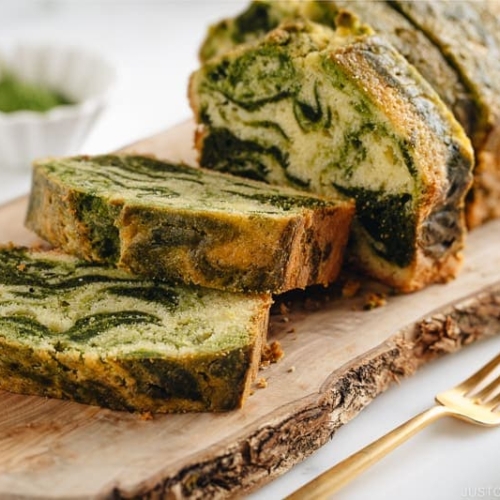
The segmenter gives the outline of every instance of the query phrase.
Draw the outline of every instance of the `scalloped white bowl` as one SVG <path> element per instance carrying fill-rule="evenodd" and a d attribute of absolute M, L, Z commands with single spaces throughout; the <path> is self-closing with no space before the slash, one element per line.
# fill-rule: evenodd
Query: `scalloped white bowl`
<path fill-rule="evenodd" d="M 92 127 L 107 104 L 116 79 L 115 68 L 101 56 L 81 48 L 45 45 L 29 45 L 25 44 L 2 50 L 2 62 L 9 71 L 18 77 L 31 82 L 41 84 L 60 92 L 75 104 L 58 106 L 44 113 L 29 111 L 19 111 L 11 113 L 0 113 L 0 168 L 29 168 L 34 159 L 50 156 L 61 156 L 79 153 L 81 147 Z"/>

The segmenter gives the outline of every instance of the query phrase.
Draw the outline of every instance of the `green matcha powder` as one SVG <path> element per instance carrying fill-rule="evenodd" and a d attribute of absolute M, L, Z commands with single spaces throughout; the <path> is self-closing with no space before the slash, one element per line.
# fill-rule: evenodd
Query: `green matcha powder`
<path fill-rule="evenodd" d="M 72 103 L 60 94 L 40 85 L 24 82 L 10 74 L 5 74 L 0 80 L 0 112 L 9 113 L 23 110 L 39 112 L 45 112 L 59 105 L 71 104 Z"/>

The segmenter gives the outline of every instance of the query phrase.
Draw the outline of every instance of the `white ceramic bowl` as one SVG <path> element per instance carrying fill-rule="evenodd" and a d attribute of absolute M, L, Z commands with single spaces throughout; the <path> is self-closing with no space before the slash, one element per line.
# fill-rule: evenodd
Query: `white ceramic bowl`
<path fill-rule="evenodd" d="M 11 113 L 0 113 L 0 168 L 29 168 L 34 159 L 50 156 L 62 156 L 78 153 L 91 128 L 107 104 L 116 76 L 114 68 L 104 59 L 96 54 L 74 47 L 39 45 L 20 45 L 7 49 L 1 50 L 2 62 L 12 74 L 29 82 L 41 84 L 59 92 L 75 104 L 58 106 L 44 113 L 29 111 L 19 111 Z"/>

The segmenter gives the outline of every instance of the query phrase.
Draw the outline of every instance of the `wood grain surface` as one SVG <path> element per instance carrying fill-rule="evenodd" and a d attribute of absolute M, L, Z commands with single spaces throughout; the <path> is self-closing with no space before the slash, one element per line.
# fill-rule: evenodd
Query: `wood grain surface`
<path fill-rule="evenodd" d="M 451 353 L 480 338 L 496 334 L 500 325 L 500 221 L 495 221 L 473 231 L 468 238 L 464 268 L 457 280 L 408 295 L 392 295 L 364 281 L 354 298 L 341 298 L 337 287 L 287 295 L 276 299 L 269 332 L 269 341 L 279 341 L 285 354 L 283 359 L 262 369 L 259 375 L 266 382 L 256 389 L 242 410 L 221 414 L 187 414 L 147 416 L 111 411 L 70 402 L 0 392 L 0 498 L 89 499 L 112 498 L 222 498 L 236 496 L 255 489 L 286 471 L 325 443 L 339 427 L 350 420 L 375 397 L 400 378 L 411 374 L 424 363 L 440 355 Z M 192 125 L 187 123 L 130 146 L 124 150 L 152 154 L 159 157 L 193 163 L 195 157 L 191 147 Z M 25 196 L 0 208 L 0 241 L 26 244 L 36 241 L 35 236 L 22 227 L 27 201 Z M 384 298 L 379 307 L 372 307 L 374 291 Z"/>

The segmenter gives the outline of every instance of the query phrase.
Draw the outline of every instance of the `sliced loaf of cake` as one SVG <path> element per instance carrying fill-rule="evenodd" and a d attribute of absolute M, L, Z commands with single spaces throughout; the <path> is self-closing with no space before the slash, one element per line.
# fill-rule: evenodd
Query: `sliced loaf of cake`
<path fill-rule="evenodd" d="M 326 196 L 346 195 L 356 200 L 356 212 L 349 254 L 360 268 L 378 279 L 403 291 L 416 290 L 430 283 L 446 281 L 454 277 L 460 267 L 465 234 L 464 199 L 470 185 L 473 154 L 470 142 L 462 128 L 436 93 L 413 67 L 384 39 L 374 35 L 360 35 L 358 20 L 344 12 L 336 22 L 337 30 L 311 22 L 285 23 L 257 41 L 240 45 L 218 57 L 211 59 L 192 75 L 190 86 L 191 104 L 198 122 L 197 144 L 201 166 L 263 180 L 273 184 L 290 185 Z"/>
<path fill-rule="evenodd" d="M 327 285 L 335 280 L 340 270 L 354 210 L 352 201 L 327 200 L 299 191 L 274 187 L 258 182 L 182 165 L 174 165 L 143 156 L 103 155 L 105 156 L 52 159 L 36 162 L 26 225 L 50 243 L 70 253 L 91 261 L 112 263 L 140 275 L 161 279 L 235 291 L 281 292 L 316 284 Z"/>
<path fill-rule="evenodd" d="M 239 407 L 248 395 L 259 365 L 262 345 L 265 341 L 271 300 L 269 295 L 244 295 L 194 287 L 176 286 L 140 279 L 115 268 L 90 264 L 56 251 L 45 251 L 6 246 L 0 248 L 0 388 L 14 392 L 61 398 L 118 410 L 146 412 L 224 411 Z"/>

